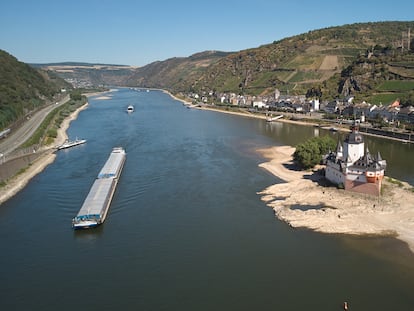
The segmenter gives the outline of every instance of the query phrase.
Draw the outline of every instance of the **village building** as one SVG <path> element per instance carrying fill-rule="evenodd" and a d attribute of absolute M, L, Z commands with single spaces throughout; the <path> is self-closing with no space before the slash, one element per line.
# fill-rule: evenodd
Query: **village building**
<path fill-rule="evenodd" d="M 313 99 L 312 101 L 311 99 L 310 106 L 310 110 L 311 112 L 315 111 L 319 111 L 320 109 L 320 103 L 319 99 Z"/>
<path fill-rule="evenodd" d="M 365 146 L 363 136 L 359 133 L 358 129 L 354 126 L 351 133 L 347 136 L 342 146 L 338 141 L 336 152 L 331 152 L 327 155 L 326 162 L 325 177 L 331 182 L 342 187 L 346 190 L 380 196 L 381 186 L 386 166 L 386 161 L 382 159 L 378 151 L 377 156 L 373 156 Z"/>

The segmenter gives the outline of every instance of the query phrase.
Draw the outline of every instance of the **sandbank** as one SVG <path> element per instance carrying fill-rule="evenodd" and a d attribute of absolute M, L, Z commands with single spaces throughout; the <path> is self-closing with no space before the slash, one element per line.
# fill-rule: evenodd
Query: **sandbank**
<path fill-rule="evenodd" d="M 99 96 L 94 99 L 101 100 L 105 100 L 112 99 L 112 94 L 109 93 L 116 91 L 114 90 L 116 89 L 111 89 L 109 90 L 96 92 L 90 93 L 85 93 L 81 94 L 83 95 L 89 98 L 90 97 L 92 97 Z"/>
<path fill-rule="evenodd" d="M 302 171 L 295 169 L 292 156 L 295 149 L 287 145 L 258 150 L 262 155 L 271 161 L 258 165 L 285 182 L 272 185 L 258 193 L 266 204 L 274 210 L 276 217 L 295 228 L 304 227 L 318 232 L 361 235 L 393 236 L 407 243 L 411 251 L 414 252 L 414 195 L 409 184 L 405 183 L 400 186 L 389 181 L 387 177 L 383 180 L 383 193 L 379 198 L 367 195 L 345 191 L 332 186 L 324 186 L 324 177 L 317 171 Z"/>
<path fill-rule="evenodd" d="M 4 202 L 9 199 L 23 189 L 32 178 L 44 170 L 47 166 L 53 162 L 56 157 L 55 150 L 57 149 L 53 146 L 47 146 L 36 152 L 41 152 L 42 154 L 39 158 L 32 163 L 23 173 L 19 174 L 8 180 L 6 185 L 0 188 L 0 205 Z M 80 107 L 64 120 L 61 125 L 57 132 L 57 137 L 54 142 L 54 144 L 59 145 L 61 144 L 68 138 L 66 132 L 69 127 L 71 121 L 76 119 L 80 111 L 84 110 L 88 106 L 87 102 L 86 104 Z"/>
<path fill-rule="evenodd" d="M 192 102 L 184 100 L 184 99 L 179 98 L 171 93 L 172 92 L 166 91 L 168 90 L 161 89 L 162 92 L 167 94 L 174 99 L 181 102 L 186 105 L 192 105 Z"/>

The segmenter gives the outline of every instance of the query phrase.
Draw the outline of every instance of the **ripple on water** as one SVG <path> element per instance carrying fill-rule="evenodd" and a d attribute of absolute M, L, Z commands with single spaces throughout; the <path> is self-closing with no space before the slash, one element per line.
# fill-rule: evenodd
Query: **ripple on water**
<path fill-rule="evenodd" d="M 157 172 L 151 172 L 151 174 L 141 174 L 145 172 L 142 171 L 137 174 L 124 170 L 123 175 L 122 175 L 117 188 L 114 199 L 114 205 L 111 212 L 115 214 L 122 213 L 133 206 L 139 205 L 144 196 L 150 191 L 155 188 L 157 188 L 157 186 L 168 172 L 165 170 L 161 170 Z M 119 193 L 123 194 L 118 196 Z"/>

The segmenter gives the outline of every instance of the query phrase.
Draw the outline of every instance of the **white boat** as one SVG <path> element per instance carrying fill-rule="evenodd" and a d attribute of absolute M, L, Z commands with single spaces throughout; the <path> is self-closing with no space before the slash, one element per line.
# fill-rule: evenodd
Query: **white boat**
<path fill-rule="evenodd" d="M 127 112 L 130 113 L 132 113 L 134 110 L 134 106 L 133 105 L 129 105 L 127 108 Z"/>
<path fill-rule="evenodd" d="M 81 139 L 75 138 L 77 139 L 73 141 L 67 140 L 61 145 L 56 148 L 59 150 L 66 149 L 71 147 L 86 143 L 86 141 L 85 139 Z"/>

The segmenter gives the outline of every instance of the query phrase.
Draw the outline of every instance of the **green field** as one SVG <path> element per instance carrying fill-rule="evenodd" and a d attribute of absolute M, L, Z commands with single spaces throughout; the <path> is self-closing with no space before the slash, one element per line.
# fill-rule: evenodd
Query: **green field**
<path fill-rule="evenodd" d="M 388 91 L 401 92 L 414 90 L 414 81 L 407 81 L 389 80 L 391 81 L 386 81 L 380 85 L 377 89 L 379 91 Z"/>
<path fill-rule="evenodd" d="M 414 62 L 392 62 L 388 64 L 391 66 L 399 67 L 414 68 Z"/>
<path fill-rule="evenodd" d="M 324 57 L 323 55 L 301 55 L 297 56 L 286 65 L 285 67 L 291 69 L 296 69 L 294 70 L 301 69 L 315 69 L 319 68 L 320 64 L 321 64 Z"/>
<path fill-rule="evenodd" d="M 348 47 L 346 48 L 329 49 L 322 51 L 321 50 L 321 54 L 332 55 L 338 55 L 355 57 L 356 56 L 365 51 L 363 50 L 365 49 Z"/>
<path fill-rule="evenodd" d="M 282 81 L 286 81 L 292 73 L 294 71 L 279 71 L 275 73 L 277 78 Z"/>
<path fill-rule="evenodd" d="M 385 93 L 381 94 L 376 94 L 372 96 L 367 100 L 372 104 L 380 105 L 380 104 L 384 105 L 388 105 L 392 103 L 397 99 L 402 97 L 403 93 Z"/>
<path fill-rule="evenodd" d="M 304 82 L 302 81 L 316 80 L 320 79 L 322 77 L 322 73 L 313 71 L 298 71 L 289 81 L 289 83 Z"/>

